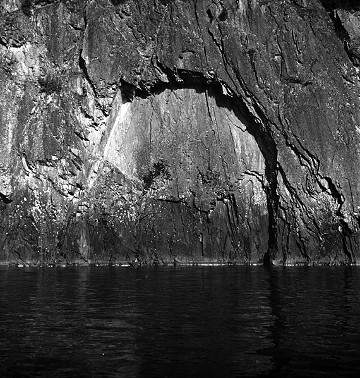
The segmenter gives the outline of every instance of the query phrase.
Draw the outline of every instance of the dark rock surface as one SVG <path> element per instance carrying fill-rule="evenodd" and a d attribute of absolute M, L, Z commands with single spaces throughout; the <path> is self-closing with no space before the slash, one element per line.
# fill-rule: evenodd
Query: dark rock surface
<path fill-rule="evenodd" d="M 303 0 L 251 0 L 153 1 L 67 0 L 61 1 L 3 0 L 0 8 L 0 262 L 29 264 L 139 261 L 145 263 L 218 261 L 240 263 L 263 261 L 267 263 L 359 263 L 360 125 L 359 113 L 360 7 L 357 1 Z"/>

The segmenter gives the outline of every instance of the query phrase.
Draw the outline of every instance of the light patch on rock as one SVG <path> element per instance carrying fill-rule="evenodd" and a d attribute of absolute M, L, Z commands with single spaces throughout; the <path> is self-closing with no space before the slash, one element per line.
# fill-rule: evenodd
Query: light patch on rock
<path fill-rule="evenodd" d="M 230 126 L 230 129 L 233 139 L 235 150 L 237 155 L 241 161 L 244 166 L 246 170 L 255 171 L 261 173 L 265 171 L 265 164 L 264 159 L 259 149 L 259 147 L 254 137 L 249 133 L 245 131 L 245 127 L 243 124 L 243 128 L 238 127 L 237 128 L 233 122 Z M 237 123 L 239 124 L 239 120 Z"/>
<path fill-rule="evenodd" d="M 21 1 L 19 0 L 3 0 L 1 5 L 5 11 L 9 12 L 13 12 L 19 9 L 20 5 L 21 5 Z"/>
<path fill-rule="evenodd" d="M 132 125 L 131 108 L 131 103 L 129 102 L 120 104 L 116 104 L 113 109 L 114 114 L 111 115 L 107 126 L 109 131 L 107 136 L 105 136 L 103 154 L 103 158 L 115 166 L 124 174 L 129 177 L 134 178 L 136 172 L 135 163 L 135 159 L 132 157 L 137 144 L 137 132 Z"/>
<path fill-rule="evenodd" d="M 9 47 L 9 51 L 16 63 L 15 68 L 17 80 L 22 79 L 23 81 L 26 77 L 31 76 L 39 77 L 41 64 L 40 63 L 40 55 L 46 52 L 41 50 L 45 49 L 40 46 L 33 46 L 28 42 L 23 45 L 19 47 Z"/>

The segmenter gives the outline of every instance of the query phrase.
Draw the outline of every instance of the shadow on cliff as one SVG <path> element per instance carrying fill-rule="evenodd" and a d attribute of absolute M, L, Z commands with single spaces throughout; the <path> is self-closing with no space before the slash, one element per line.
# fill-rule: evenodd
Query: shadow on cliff
<path fill-rule="evenodd" d="M 335 9 L 358 10 L 360 9 L 360 2 L 357 0 L 320 0 L 322 4 L 327 11 L 331 11 Z"/>

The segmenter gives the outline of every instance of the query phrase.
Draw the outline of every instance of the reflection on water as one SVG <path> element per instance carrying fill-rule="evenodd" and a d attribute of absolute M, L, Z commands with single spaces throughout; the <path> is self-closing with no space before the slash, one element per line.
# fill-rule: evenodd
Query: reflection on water
<path fill-rule="evenodd" d="M 277 268 L 269 270 L 262 267 L 147 268 L 136 269 L 107 267 L 99 268 L 76 267 L 49 269 L 0 269 L 0 376 L 87 377 L 107 376 L 120 377 L 197 377 L 258 376 L 270 377 L 337 376 L 358 376 L 360 369 L 360 269 L 355 267 L 331 268 Z"/>

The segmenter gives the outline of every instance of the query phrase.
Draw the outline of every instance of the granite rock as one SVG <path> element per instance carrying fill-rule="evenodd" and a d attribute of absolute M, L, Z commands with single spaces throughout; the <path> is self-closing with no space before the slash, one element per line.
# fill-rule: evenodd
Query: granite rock
<path fill-rule="evenodd" d="M 211 0 L 194 1 L 170 0 L 140 1 L 132 0 L 65 1 L 3 0 L 0 6 L 0 189 L 0 261 L 42 265 L 50 263 L 118 263 L 135 260 L 141 263 L 203 262 L 288 264 L 319 263 L 355 263 L 359 261 L 360 180 L 357 174 L 360 163 L 359 75 L 360 10 L 355 1 L 285 0 Z"/>

